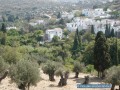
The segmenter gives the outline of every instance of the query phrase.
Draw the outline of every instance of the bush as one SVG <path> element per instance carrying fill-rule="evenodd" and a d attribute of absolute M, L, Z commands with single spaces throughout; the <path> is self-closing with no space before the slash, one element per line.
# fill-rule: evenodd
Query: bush
<path fill-rule="evenodd" d="M 40 80 L 40 76 L 39 72 L 38 65 L 37 63 L 25 60 L 24 61 L 23 60 L 19 61 L 16 65 L 11 66 L 10 70 L 10 74 L 11 80 L 17 84 L 19 89 L 25 90 L 26 88 L 27 86 L 28 88 L 28 90 L 29 90 L 30 85 L 36 85 L 36 83 Z"/>
<path fill-rule="evenodd" d="M 58 36 L 54 36 L 52 40 L 53 43 L 54 41 L 54 43 L 59 41 L 59 37 Z"/>
<path fill-rule="evenodd" d="M 92 65 L 87 65 L 85 69 L 86 69 L 86 72 L 90 73 L 94 71 L 94 66 Z"/>

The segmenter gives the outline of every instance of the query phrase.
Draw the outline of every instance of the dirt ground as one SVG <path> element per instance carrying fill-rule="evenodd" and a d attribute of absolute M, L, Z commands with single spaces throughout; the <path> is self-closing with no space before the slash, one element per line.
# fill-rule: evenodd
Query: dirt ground
<path fill-rule="evenodd" d="M 108 89 L 103 88 L 99 89 L 101 88 L 96 89 L 94 88 L 87 88 L 89 89 L 85 88 L 86 89 L 81 88 L 77 88 L 77 83 L 83 83 L 84 81 L 84 76 L 88 75 L 89 74 L 80 73 L 79 77 L 78 79 L 72 78 L 74 77 L 74 73 L 71 73 L 67 82 L 68 85 L 63 87 L 59 87 L 57 86 L 59 81 L 60 77 L 55 77 L 55 80 L 57 81 L 53 82 L 52 82 L 48 80 L 48 76 L 46 75 L 41 71 L 40 71 L 42 79 L 37 85 L 38 86 L 34 86 L 30 87 L 30 90 L 111 90 L 107 88 Z M 0 84 L 0 90 L 19 90 L 16 85 L 15 83 L 11 83 L 10 80 L 11 79 L 7 77 L 7 78 L 3 80 Z M 98 84 L 103 83 L 99 78 L 89 75 L 90 77 L 90 83 L 93 84 Z"/>

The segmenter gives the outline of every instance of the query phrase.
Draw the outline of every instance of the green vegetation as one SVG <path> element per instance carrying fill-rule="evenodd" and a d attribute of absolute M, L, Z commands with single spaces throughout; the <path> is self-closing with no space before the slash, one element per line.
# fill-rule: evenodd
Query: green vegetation
<path fill-rule="evenodd" d="M 78 78 L 79 73 L 83 71 L 84 64 L 83 66 L 83 64 L 79 64 L 81 63 L 77 61 L 75 63 L 74 61 L 74 66 L 73 70 L 75 73 L 75 78 Z"/>
<path fill-rule="evenodd" d="M 111 83 L 112 85 L 111 90 L 114 90 L 115 86 L 115 85 L 119 85 L 119 90 L 120 88 L 120 66 L 114 66 L 110 68 L 106 71 L 106 77 L 104 81 L 108 83 Z"/>
<path fill-rule="evenodd" d="M 94 67 L 98 72 L 98 77 L 104 77 L 104 72 L 106 68 L 107 70 L 110 66 L 110 62 L 111 60 L 109 52 L 108 45 L 106 42 L 106 39 L 102 31 L 99 31 L 97 34 L 96 38 L 95 39 L 94 54 Z"/>
<path fill-rule="evenodd" d="M 58 68 L 62 67 L 62 65 L 61 65 L 57 62 L 52 61 L 48 61 L 43 65 L 42 69 L 44 73 L 49 75 L 49 80 L 51 81 L 55 81 L 54 77 L 55 73 Z"/>
<path fill-rule="evenodd" d="M 36 83 L 40 80 L 40 76 L 38 66 L 38 64 L 34 62 L 32 62 L 28 60 L 20 60 L 22 61 L 18 61 L 16 65 L 13 65 L 10 69 L 10 76 L 13 82 L 15 82 L 18 86 L 19 89 L 26 90 L 27 87 L 28 89 L 29 90 L 30 86 L 32 85 L 36 85 Z"/>
<path fill-rule="evenodd" d="M 49 76 L 49 81 L 53 81 L 55 80 L 54 76 L 60 76 L 60 80 L 58 84 L 60 86 L 62 86 L 67 85 L 67 81 L 69 73 L 68 70 L 71 71 L 75 72 L 75 78 L 78 78 L 80 72 L 82 73 L 83 72 L 92 74 L 97 71 L 100 73 L 99 77 L 104 77 L 105 71 L 106 70 L 114 65 L 116 65 L 116 66 L 120 64 L 120 39 L 116 38 L 114 29 L 110 29 L 110 25 L 106 25 L 106 32 L 104 35 L 103 32 L 98 32 L 95 36 L 94 26 L 91 26 L 91 27 L 90 31 L 81 30 L 80 32 L 77 28 L 76 32 L 70 32 L 65 28 L 64 27 L 64 23 L 68 22 L 67 20 L 63 20 L 61 19 L 57 21 L 53 18 L 47 22 L 48 27 L 44 25 L 30 26 L 28 24 L 26 20 L 22 22 L 23 21 L 11 21 L 11 23 L 17 22 L 16 24 L 20 25 L 20 29 L 14 30 L 15 29 L 7 30 L 6 31 L 6 27 L 8 23 L 3 20 L 1 24 L 0 37 L 0 76 L 4 75 L 4 74 L 8 69 L 11 80 L 17 84 L 19 88 L 26 89 L 26 87 L 30 88 L 30 85 L 36 85 L 40 77 L 39 70 L 40 68 L 40 71 L 42 67 L 43 72 Z M 59 26 L 63 28 L 64 28 L 64 37 L 63 39 L 59 39 L 59 37 L 55 36 L 53 37 L 52 42 L 44 42 L 44 38 L 45 30 L 48 28 L 52 28 L 57 27 Z"/>
<path fill-rule="evenodd" d="M 66 71 L 64 67 L 59 67 L 61 68 L 57 69 L 56 73 L 55 71 L 56 76 L 60 76 L 61 77 L 59 82 L 58 85 L 59 86 L 63 86 L 67 85 L 67 80 L 69 76 L 69 71 L 67 69 Z"/>

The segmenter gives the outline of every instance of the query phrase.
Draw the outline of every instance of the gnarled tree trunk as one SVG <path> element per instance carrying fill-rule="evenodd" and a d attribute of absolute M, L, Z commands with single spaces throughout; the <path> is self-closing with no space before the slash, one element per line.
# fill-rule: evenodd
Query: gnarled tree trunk
<path fill-rule="evenodd" d="M 51 81 L 55 81 L 54 76 L 54 74 L 49 74 L 49 80 Z"/>
<path fill-rule="evenodd" d="M 112 84 L 111 90 L 114 90 L 115 86 L 115 84 Z"/>
<path fill-rule="evenodd" d="M 28 90 L 30 89 L 30 83 L 28 83 Z"/>
<path fill-rule="evenodd" d="M 18 87 L 18 88 L 22 90 L 26 90 L 25 86 L 26 85 L 21 83 Z"/>
<path fill-rule="evenodd" d="M 89 76 L 85 76 L 85 82 L 84 80 L 83 84 L 89 84 Z"/>
<path fill-rule="evenodd" d="M 75 78 L 78 78 L 79 72 L 75 72 Z"/>
<path fill-rule="evenodd" d="M 5 79 L 8 74 L 8 69 L 4 74 L 4 75 L 0 77 L 0 82 L 4 79 Z"/>
<path fill-rule="evenodd" d="M 58 86 L 65 86 L 67 84 L 66 81 L 66 80 L 63 76 L 62 74 L 61 77 L 61 78 L 58 84 Z"/>
<path fill-rule="evenodd" d="M 58 85 L 59 86 L 63 86 L 67 85 L 67 81 L 69 74 L 69 72 L 65 72 L 64 78 L 62 73 L 61 76 L 60 74 L 61 78 L 59 82 Z"/>

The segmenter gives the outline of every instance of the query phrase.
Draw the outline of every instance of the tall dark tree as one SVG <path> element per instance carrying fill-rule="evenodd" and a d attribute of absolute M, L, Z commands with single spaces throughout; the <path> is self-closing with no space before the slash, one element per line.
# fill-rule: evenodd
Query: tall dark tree
<path fill-rule="evenodd" d="M 1 30 L 3 33 L 1 40 L 1 44 L 4 45 L 6 44 L 6 39 L 7 33 L 6 35 L 7 29 L 6 31 L 6 26 L 3 22 L 2 25 Z"/>
<path fill-rule="evenodd" d="M 96 38 L 95 38 L 94 53 L 94 67 L 98 72 L 98 77 L 103 77 L 104 75 L 104 70 L 110 67 L 110 59 L 109 50 L 106 40 L 106 38 L 102 31 L 99 31 L 97 34 Z"/>
<path fill-rule="evenodd" d="M 65 23 L 64 19 L 61 18 L 59 21 L 59 24 L 64 25 L 65 25 Z"/>
<path fill-rule="evenodd" d="M 109 38 L 110 36 L 110 25 L 108 24 L 106 24 L 106 28 L 105 33 L 106 38 Z"/>
<path fill-rule="evenodd" d="M 80 52 L 82 46 L 82 42 L 80 34 L 77 28 L 74 39 L 74 41 L 72 49 L 72 55 L 74 56 L 79 52 Z"/>
<path fill-rule="evenodd" d="M 13 15 L 9 15 L 8 18 L 9 23 L 10 22 L 14 22 L 15 20 L 15 16 Z"/>
<path fill-rule="evenodd" d="M 118 57 L 117 54 L 118 56 L 117 43 L 116 42 L 114 43 L 110 46 L 110 51 L 111 61 L 111 65 L 118 65 L 119 63 Z"/>
<path fill-rule="evenodd" d="M 6 27 L 5 23 L 2 23 L 1 30 L 3 33 L 6 33 L 7 29 L 6 31 Z"/>
<path fill-rule="evenodd" d="M 110 37 L 115 37 L 114 29 L 112 28 L 110 35 Z"/>
<path fill-rule="evenodd" d="M 91 33 L 94 34 L 95 34 L 94 27 L 94 25 L 92 25 L 91 28 Z"/>
<path fill-rule="evenodd" d="M 57 16 L 57 18 L 61 18 L 61 13 L 59 12 Z"/>

